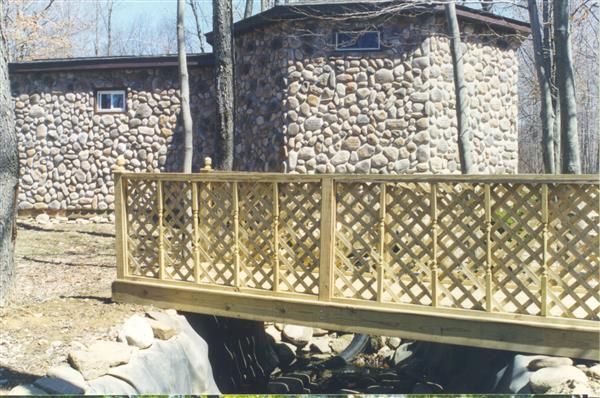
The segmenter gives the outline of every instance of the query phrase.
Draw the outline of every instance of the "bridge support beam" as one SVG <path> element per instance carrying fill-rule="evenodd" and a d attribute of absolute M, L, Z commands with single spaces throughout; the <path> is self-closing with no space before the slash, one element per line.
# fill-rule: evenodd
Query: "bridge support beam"
<path fill-rule="evenodd" d="M 393 308 L 382 303 L 360 302 L 350 300 L 334 299 L 326 303 L 313 299 L 293 297 L 272 297 L 262 292 L 229 291 L 220 289 L 202 289 L 195 285 L 173 282 L 169 283 L 140 280 L 119 280 L 113 283 L 113 299 L 120 302 L 130 302 L 205 314 L 253 320 L 283 322 L 352 332 L 401 337 L 417 340 L 459 345 L 596 360 L 600 357 L 600 333 L 595 322 L 556 318 L 545 318 L 523 315 L 514 315 L 454 309 L 394 305 Z"/>

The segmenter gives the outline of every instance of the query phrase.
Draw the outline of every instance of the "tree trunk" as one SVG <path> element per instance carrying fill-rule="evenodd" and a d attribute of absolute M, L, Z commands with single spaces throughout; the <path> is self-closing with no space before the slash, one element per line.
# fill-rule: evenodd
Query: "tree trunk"
<path fill-rule="evenodd" d="M 184 173 L 192 173 L 193 146 L 193 137 L 192 120 L 190 108 L 190 101 L 189 82 L 185 38 L 184 24 L 185 0 L 177 0 L 177 31 L 178 53 L 179 78 L 181 97 L 181 110 L 184 133 L 184 145 L 183 168 Z"/>
<path fill-rule="evenodd" d="M 233 71 L 232 24 L 232 5 L 231 0 L 213 0 L 213 20 L 214 42 L 213 46 L 215 67 L 215 78 L 217 113 L 217 145 L 216 164 L 217 168 L 230 171 L 233 167 L 233 146 L 234 138 L 233 101 L 234 103 L 233 93 L 234 75 Z"/>
<path fill-rule="evenodd" d="M 246 0 L 244 16 L 244 18 L 249 18 L 251 15 L 252 17 L 253 7 L 253 0 Z"/>
<path fill-rule="evenodd" d="M 578 133 L 574 79 L 570 40 L 569 23 L 569 9 L 570 1 L 566 0 L 554 0 L 554 24 L 556 55 L 556 62 L 557 80 L 559 91 L 561 120 L 562 172 L 566 174 L 577 174 L 581 173 L 581 168 Z"/>
<path fill-rule="evenodd" d="M 19 166 L 18 159 L 17 142 L 8 70 L 8 53 L 4 26 L 0 26 L 0 307 L 4 306 L 10 294 L 14 278 L 14 242 L 16 234 L 16 204 L 18 184 Z M 0 2 L 0 24 L 4 24 L 3 2 Z"/>
<path fill-rule="evenodd" d="M 113 2 L 114 1 L 110 0 L 107 4 L 107 56 L 111 56 L 112 54 L 112 22 L 113 6 Z"/>
<path fill-rule="evenodd" d="M 269 4 L 268 0 L 261 0 L 261 12 L 265 11 L 269 8 Z"/>
<path fill-rule="evenodd" d="M 456 103 L 455 107 L 456 111 L 458 131 L 458 145 L 461 167 L 463 174 L 471 174 L 475 172 L 472 158 L 471 139 L 471 135 L 468 124 L 468 95 L 463 70 L 463 59 L 460 34 L 455 5 L 452 1 L 445 4 L 446 17 L 453 65 L 453 71 L 455 90 Z"/>
<path fill-rule="evenodd" d="M 554 112 L 552 102 L 552 95 L 550 85 L 549 71 L 545 69 L 544 52 L 542 45 L 541 28 L 538 15 L 538 10 L 536 0 L 528 0 L 528 8 L 531 26 L 535 59 L 536 70 L 540 89 L 541 107 L 542 137 L 542 148 L 545 173 L 555 173 L 554 146 Z"/>

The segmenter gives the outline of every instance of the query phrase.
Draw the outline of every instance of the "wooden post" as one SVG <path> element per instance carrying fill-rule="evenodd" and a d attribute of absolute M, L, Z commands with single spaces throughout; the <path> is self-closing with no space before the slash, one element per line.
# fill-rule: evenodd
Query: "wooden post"
<path fill-rule="evenodd" d="M 431 225 L 432 231 L 432 248 L 431 271 L 431 291 L 432 307 L 438 307 L 438 280 L 439 276 L 438 263 L 438 242 L 437 197 L 437 183 L 431 183 L 431 213 L 432 221 Z"/>
<path fill-rule="evenodd" d="M 273 231 L 274 247 L 273 260 L 274 264 L 273 287 L 273 291 L 279 291 L 280 275 L 280 270 L 279 247 L 279 220 L 280 216 L 278 183 L 274 181 L 273 186 Z"/>
<path fill-rule="evenodd" d="M 542 188 L 541 208 L 543 229 L 542 232 L 542 240 L 543 238 L 542 247 L 543 251 L 542 258 L 541 290 L 541 316 L 548 316 L 548 239 L 548 228 L 549 218 L 548 205 L 549 207 L 548 198 L 548 185 L 543 183 Z"/>
<path fill-rule="evenodd" d="M 324 177 L 321 181 L 322 187 L 321 210 L 320 235 L 320 257 L 319 280 L 319 301 L 330 301 L 333 294 L 333 282 L 335 275 L 334 267 L 335 247 L 336 200 L 335 195 L 335 182 L 333 177 Z"/>
<path fill-rule="evenodd" d="M 196 283 L 200 283 L 200 258 L 199 235 L 199 219 L 198 196 L 198 187 L 196 182 L 191 182 L 192 188 L 192 206 L 193 228 L 193 233 L 194 239 L 193 243 L 194 257 L 194 279 Z"/>
<path fill-rule="evenodd" d="M 385 228 L 386 206 L 386 184 L 381 182 L 380 187 L 379 230 L 379 261 L 377 271 L 377 302 L 383 302 L 383 283 L 385 275 L 385 264 Z"/>
<path fill-rule="evenodd" d="M 122 279 L 129 274 L 128 265 L 128 250 L 127 242 L 128 238 L 127 225 L 127 179 L 121 174 L 126 171 L 125 166 L 126 162 L 123 157 L 119 157 L 112 169 L 115 189 L 115 201 L 114 205 L 115 219 L 116 260 L 117 266 L 117 279 Z"/>
<path fill-rule="evenodd" d="M 213 170 L 212 167 L 212 159 L 209 157 L 205 157 L 204 160 L 204 165 L 201 169 L 200 172 L 203 173 L 209 172 Z"/>
<path fill-rule="evenodd" d="M 491 199 L 490 184 L 484 184 L 485 218 L 486 249 L 486 268 L 485 273 L 486 295 L 486 312 L 493 312 L 493 300 L 492 277 L 492 246 L 491 233 L 492 229 L 491 218 Z"/>
<path fill-rule="evenodd" d="M 234 238 L 234 285 L 239 288 L 241 283 L 240 278 L 240 253 L 239 230 L 239 207 L 238 186 L 238 182 L 234 180 L 232 187 L 233 208 Z"/>
<path fill-rule="evenodd" d="M 156 180 L 157 188 L 157 198 L 156 196 L 157 204 L 158 219 L 159 241 L 158 246 L 159 254 L 158 252 L 159 260 L 159 279 L 163 281 L 165 274 L 165 263 L 164 240 L 164 216 L 163 193 L 163 180 Z"/>

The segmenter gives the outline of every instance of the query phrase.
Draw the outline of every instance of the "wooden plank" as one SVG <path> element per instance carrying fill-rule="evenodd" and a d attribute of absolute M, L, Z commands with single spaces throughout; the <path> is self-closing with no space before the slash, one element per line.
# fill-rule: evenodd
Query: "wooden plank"
<path fill-rule="evenodd" d="M 459 182 L 476 184 L 481 183 L 509 183 L 514 184 L 518 183 L 531 184 L 538 183 L 567 184 L 584 184 L 599 185 L 598 176 L 593 174 L 587 175 L 532 175 L 525 174 L 503 175 L 429 175 L 425 174 L 413 175 L 379 175 L 327 174 L 314 175 L 302 174 L 269 173 L 249 172 L 228 172 L 212 171 L 208 173 L 197 173 L 193 174 L 175 173 L 122 173 L 129 179 L 210 182 L 230 182 L 234 181 L 243 182 L 316 182 L 324 178 L 333 178 L 337 181 L 344 182 L 371 182 L 375 183 L 384 182 L 394 183 L 413 182 L 424 183 Z"/>
<path fill-rule="evenodd" d="M 483 312 L 489 317 L 484 319 L 459 318 L 441 313 L 441 309 L 422 307 L 439 314 L 415 311 L 407 312 L 376 307 L 369 304 L 362 306 L 352 306 L 341 303 L 267 297 L 242 293 L 206 291 L 195 287 L 189 288 L 163 286 L 159 284 L 118 281 L 113 284 L 113 298 L 117 301 L 151 304 L 160 307 L 229 317 L 310 325 L 327 329 L 391 336 L 433 342 L 554 355 L 596 360 L 600 354 L 600 338 L 596 322 L 588 321 L 590 327 L 582 328 L 553 326 L 548 324 L 527 324 L 497 320 L 490 314 Z"/>
<path fill-rule="evenodd" d="M 234 231 L 234 286 L 239 287 L 241 283 L 240 278 L 240 248 L 239 225 L 239 204 L 238 183 L 233 181 L 232 186 L 233 217 Z"/>
<path fill-rule="evenodd" d="M 116 253 L 117 279 L 120 279 L 125 277 L 128 273 L 128 251 L 127 242 L 128 238 L 127 223 L 127 179 L 122 172 L 118 172 L 114 171 L 115 197 L 115 231 Z"/>
<path fill-rule="evenodd" d="M 165 279 L 165 262 L 164 227 L 164 210 L 163 187 L 163 181 L 157 181 L 157 194 L 156 201 L 158 217 L 158 221 L 159 241 L 158 246 L 159 268 L 159 272 L 158 279 Z"/>
<path fill-rule="evenodd" d="M 278 292 L 280 281 L 280 269 L 279 246 L 279 223 L 280 219 L 279 200 L 279 194 L 278 183 L 274 181 L 273 186 L 273 229 L 274 251 L 273 255 L 274 259 L 273 284 L 273 290 Z"/>
<path fill-rule="evenodd" d="M 486 291 L 485 296 L 486 302 L 485 306 L 487 312 L 493 312 L 493 284 L 492 271 L 493 267 L 492 260 L 492 245 L 493 245 L 491 237 L 492 228 L 491 199 L 490 184 L 484 184 L 485 227 L 486 241 L 486 261 L 485 265 L 486 269 L 485 274 L 485 281 Z"/>
<path fill-rule="evenodd" d="M 541 284 L 541 306 L 540 311 L 542 316 L 548 316 L 548 259 L 549 255 L 548 250 L 548 233 L 549 235 L 548 226 L 549 219 L 548 202 L 548 185 L 544 184 L 542 187 L 541 210 L 543 227 L 542 234 L 542 273 L 540 282 Z"/>
<path fill-rule="evenodd" d="M 383 301 L 383 282 L 385 275 L 385 268 L 386 264 L 385 260 L 386 248 L 385 222 L 386 214 L 386 183 L 380 183 L 379 214 L 379 262 L 377 272 L 377 301 Z"/>
<path fill-rule="evenodd" d="M 193 244 L 194 254 L 194 279 L 196 283 L 200 283 L 200 270 L 201 264 L 200 259 L 199 226 L 199 212 L 198 183 L 194 182 L 191 182 L 192 188 L 192 206 L 193 228 L 193 232 L 194 240 Z"/>
<path fill-rule="evenodd" d="M 434 182 L 431 186 L 431 195 L 430 199 L 431 203 L 431 220 L 432 239 L 431 246 L 432 244 L 431 266 L 431 298 L 433 307 L 437 307 L 438 305 L 439 294 L 438 289 L 439 278 L 438 257 L 438 227 L 437 192 L 437 184 Z"/>
<path fill-rule="evenodd" d="M 319 279 L 319 300 L 324 301 L 328 301 L 332 298 L 333 290 L 334 260 L 336 212 L 335 181 L 332 177 L 322 178 L 321 216 L 320 229 L 320 256 Z"/>

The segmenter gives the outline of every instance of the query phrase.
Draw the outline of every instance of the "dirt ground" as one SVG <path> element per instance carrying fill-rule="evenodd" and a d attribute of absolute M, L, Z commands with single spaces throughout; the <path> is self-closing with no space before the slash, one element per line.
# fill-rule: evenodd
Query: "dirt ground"
<path fill-rule="evenodd" d="M 112 303 L 110 286 L 116 275 L 114 247 L 114 228 L 112 224 L 78 223 L 40 224 L 30 219 L 19 219 L 15 258 L 16 266 L 15 295 L 10 305 L 0 313 L 0 394 L 5 393 L 14 386 L 44 375 L 50 367 L 64 361 L 69 351 L 103 338 L 110 334 L 111 329 L 133 313 L 147 309 L 136 305 Z"/>

